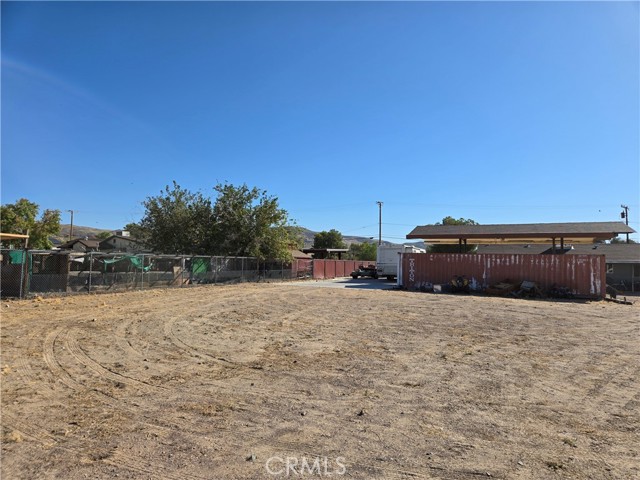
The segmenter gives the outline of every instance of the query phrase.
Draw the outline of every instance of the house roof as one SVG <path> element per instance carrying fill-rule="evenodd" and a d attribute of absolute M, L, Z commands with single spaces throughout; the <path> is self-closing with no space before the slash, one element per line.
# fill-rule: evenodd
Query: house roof
<path fill-rule="evenodd" d="M 86 247 L 95 249 L 99 247 L 99 240 L 89 240 L 78 238 L 79 239 L 74 239 L 60 245 L 59 246 L 60 249 L 64 249 L 71 248 L 77 243 L 81 243 Z"/>
<path fill-rule="evenodd" d="M 457 243 L 461 240 L 471 240 L 475 243 L 513 243 L 522 244 L 549 243 L 551 239 L 563 239 L 567 243 L 585 243 L 592 244 L 599 240 L 608 240 L 624 233 L 636 233 L 633 229 L 621 222 L 574 222 L 568 223 L 505 224 L 483 225 L 433 225 L 417 226 L 405 237 L 409 239 L 422 239 L 427 243 L 442 243 L 446 244 Z"/>
<path fill-rule="evenodd" d="M 292 257 L 295 259 L 313 259 L 312 255 L 310 255 L 299 250 L 295 249 L 291 251 Z"/>
<path fill-rule="evenodd" d="M 100 243 L 108 242 L 110 240 L 116 238 L 127 241 L 135 243 L 141 243 L 140 241 L 136 239 L 129 236 L 115 235 L 115 234 L 110 236 L 105 239 L 100 241 Z"/>
<path fill-rule="evenodd" d="M 640 264 L 640 244 L 628 244 L 611 244 L 573 245 L 569 248 L 563 251 L 556 249 L 556 253 L 573 254 L 582 254 L 605 255 L 607 263 L 633 263 Z M 551 246 L 542 244 L 518 245 L 478 245 L 477 253 L 492 254 L 540 254 L 551 253 Z"/>

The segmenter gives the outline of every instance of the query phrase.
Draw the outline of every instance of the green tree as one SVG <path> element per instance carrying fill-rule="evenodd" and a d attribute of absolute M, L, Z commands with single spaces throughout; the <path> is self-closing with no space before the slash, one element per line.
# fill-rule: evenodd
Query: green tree
<path fill-rule="evenodd" d="M 434 225 L 479 225 L 477 222 L 471 219 L 467 219 L 463 218 L 456 219 L 450 216 L 448 216 L 443 218 L 442 222 L 438 222 Z"/>
<path fill-rule="evenodd" d="M 314 235 L 314 239 L 313 248 L 321 249 L 334 248 L 346 248 L 346 245 L 340 232 L 334 229 L 327 231 L 323 231 L 319 232 Z"/>
<path fill-rule="evenodd" d="M 205 254 L 213 222 L 211 201 L 199 193 L 192 193 L 181 187 L 174 181 L 172 187 L 166 186 L 160 195 L 147 198 L 143 203 L 146 212 L 139 224 L 139 231 L 145 232 L 145 238 L 141 239 L 147 247 L 158 253 L 193 254 Z"/>
<path fill-rule="evenodd" d="M 377 243 L 366 242 L 368 243 L 352 243 L 349 248 L 349 256 L 356 260 L 364 260 L 375 261 L 377 257 Z"/>
<path fill-rule="evenodd" d="M 29 234 L 29 244 L 30 248 L 39 249 L 49 249 L 53 246 L 48 237 L 59 234 L 60 230 L 60 211 L 47 209 L 42 214 L 38 220 L 39 206 L 35 203 L 23 198 L 12 204 L 7 204 L 0 207 L 1 230 L 5 233 L 25 234 Z"/>
<path fill-rule="evenodd" d="M 278 259 L 287 260 L 291 258 L 290 250 L 300 242 L 296 228 L 289 225 L 288 213 L 279 207 L 278 199 L 255 187 L 251 188 L 245 185 L 237 187 L 230 184 L 217 184 L 213 189 L 218 193 L 215 202 L 199 193 L 193 193 L 181 187 L 174 181 L 172 187 L 167 186 L 160 195 L 147 198 L 143 203 L 146 212 L 139 224 L 130 224 L 126 227 L 134 237 L 156 252 L 165 253 L 212 255 L 252 256 L 262 259 Z"/>
<path fill-rule="evenodd" d="M 443 244 L 441 245 L 429 245 L 427 249 L 428 253 L 471 253 L 477 249 L 477 245 L 473 244 L 462 245 L 462 246 L 450 244 Z M 475 220 L 462 218 L 456 219 L 450 216 L 448 216 L 443 218 L 441 222 L 438 222 L 434 225 L 479 225 Z"/>
<path fill-rule="evenodd" d="M 297 230 L 291 228 L 287 211 L 279 207 L 278 198 L 274 196 L 269 196 L 266 191 L 254 187 L 250 189 L 245 183 L 239 187 L 227 183 L 217 184 L 214 188 L 218 195 L 213 208 L 213 225 L 212 234 L 209 239 L 211 251 L 216 254 L 225 255 L 251 256 L 263 259 L 272 259 L 289 260 L 291 256 L 290 249 L 296 246 L 299 242 Z"/>

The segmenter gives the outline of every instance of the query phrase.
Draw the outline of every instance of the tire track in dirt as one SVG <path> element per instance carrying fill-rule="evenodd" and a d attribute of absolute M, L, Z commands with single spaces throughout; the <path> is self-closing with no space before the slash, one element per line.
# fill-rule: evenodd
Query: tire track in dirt
<path fill-rule="evenodd" d="M 158 393 L 158 391 L 167 390 L 166 388 L 158 385 L 154 385 L 147 382 L 114 372 L 105 367 L 88 356 L 80 347 L 76 337 L 77 329 L 71 329 L 66 332 L 65 337 L 65 345 L 70 353 L 73 355 L 78 362 L 86 366 L 99 376 L 112 381 L 117 384 L 121 383 L 143 391 L 146 393 Z"/>
<path fill-rule="evenodd" d="M 169 431 L 174 428 L 181 430 L 190 431 L 183 429 L 185 425 L 191 428 L 191 432 L 200 434 L 201 426 L 199 422 L 193 422 L 183 418 L 181 423 L 177 423 L 164 418 L 163 421 L 166 424 L 158 423 L 156 416 L 154 415 L 142 412 L 140 407 L 136 405 L 128 405 L 126 401 L 121 401 L 112 396 L 107 394 L 96 388 L 88 387 L 74 379 L 62 366 L 57 360 L 54 351 L 55 343 L 63 329 L 60 328 L 51 332 L 45 340 L 43 356 L 44 355 L 46 363 L 56 379 L 58 379 L 67 387 L 75 392 L 87 395 L 102 403 L 106 404 L 117 410 L 124 410 L 131 414 L 133 418 L 141 417 L 147 421 L 136 420 L 136 423 L 150 427 L 163 429 Z M 221 430 L 227 430 L 224 428 L 215 426 L 215 428 Z M 158 398 L 154 396 L 151 398 Z"/>
<path fill-rule="evenodd" d="M 115 384 L 124 384 L 149 395 L 155 398 L 159 393 L 164 398 L 171 398 L 178 397 L 182 403 L 186 400 L 194 402 L 201 402 L 203 399 L 208 401 L 210 405 L 221 406 L 215 402 L 216 397 L 209 393 L 201 393 L 190 391 L 186 392 L 178 388 L 171 388 L 159 385 L 155 385 L 145 381 L 118 373 L 111 370 L 90 357 L 80 346 L 76 337 L 77 329 L 73 329 L 65 332 L 65 345 L 70 354 L 74 357 L 79 364 L 84 365 L 92 371 L 95 376 L 109 380 Z M 234 395 L 238 389 L 227 386 L 222 386 L 218 390 L 223 390 L 228 394 L 234 398 L 234 405 L 239 408 L 245 409 L 249 406 L 244 402 L 235 399 Z"/>
<path fill-rule="evenodd" d="M 74 356 L 79 363 L 91 369 L 97 376 L 105 378 L 116 384 L 120 383 L 141 389 L 147 393 L 156 393 L 164 388 L 165 393 L 175 393 L 177 389 L 155 385 L 138 378 L 130 377 L 114 372 L 88 356 L 77 343 L 78 328 L 75 327 L 64 332 L 65 345 L 70 353 Z M 73 390 L 80 388 L 87 389 L 84 385 L 75 381 L 55 359 L 54 344 L 59 338 L 64 329 L 60 328 L 46 336 L 43 355 L 46 363 L 57 379 Z M 254 385 L 249 388 L 235 386 L 231 387 L 224 383 L 216 382 L 213 386 L 219 391 L 232 395 L 240 393 L 245 396 L 260 395 L 269 395 L 273 393 L 272 389 L 261 388 Z M 190 392 L 186 397 L 191 398 L 211 400 L 212 395 L 208 393 L 199 394 L 195 392 Z M 250 372 L 256 370 L 250 366 L 220 363 L 224 367 L 233 369 L 241 367 Z M 114 406 L 118 405 L 111 396 L 101 392 L 102 400 Z M 172 371 L 181 367 L 175 366 L 169 369 L 154 361 L 154 367 L 161 367 L 166 371 Z M 294 394 L 283 393 L 280 395 L 294 400 L 300 397 Z M 80 318 L 87 318 L 84 314 Z M 211 371 L 206 371 L 209 376 Z"/>
<path fill-rule="evenodd" d="M 134 347 L 128 339 L 129 338 L 134 336 L 133 333 L 128 335 L 127 332 L 132 326 L 133 320 L 122 319 L 118 324 L 114 332 L 114 336 L 118 344 L 125 354 L 129 354 L 136 358 L 141 360 L 145 358 L 145 355 Z"/>
<path fill-rule="evenodd" d="M 115 409 L 128 412 L 131 416 L 130 422 L 149 428 L 164 431 L 169 435 L 177 431 L 198 437 L 205 435 L 212 429 L 220 431 L 229 431 L 228 427 L 207 423 L 205 427 L 207 431 L 203 432 L 203 422 L 199 420 L 191 421 L 183 417 L 177 421 L 176 415 L 169 413 L 159 422 L 156 414 L 143 412 L 137 405 L 129 405 L 125 402 L 120 401 L 96 389 L 89 388 L 74 380 L 58 362 L 53 351 L 56 339 L 63 329 L 59 329 L 48 335 L 46 343 L 46 362 L 54 374 L 61 378 L 66 386 L 79 393 L 85 393 L 97 400 L 110 406 Z M 134 471 L 155 475 L 158 478 L 186 478 L 183 474 L 174 477 L 167 469 L 159 468 L 151 471 L 136 458 L 118 451 L 118 461 Z M 37 439 L 52 438 L 45 434 L 40 435 L 32 428 L 32 436 Z M 195 479 L 207 477 L 191 476 Z M 110 463 L 107 458 L 104 463 Z M 24 431 L 29 429 L 23 427 Z M 99 368 L 97 373 L 101 373 Z"/>
<path fill-rule="evenodd" d="M 116 383 L 120 382 L 143 389 L 147 393 L 156 394 L 159 387 L 114 373 L 92 359 L 82 351 L 75 337 L 78 329 L 73 329 L 65 332 L 65 345 L 70 354 L 81 364 L 86 365 L 96 375 Z M 47 362 L 55 373 L 63 379 L 63 383 L 74 390 L 100 394 L 99 399 L 117 409 L 125 410 L 136 416 L 141 415 L 139 409 L 130 407 L 97 389 L 88 390 L 84 385 L 74 380 L 57 361 L 53 352 L 56 339 L 61 335 L 63 329 L 59 329 L 47 338 Z M 202 435 L 202 426 L 200 422 L 192 421 L 182 418 L 176 423 L 176 414 L 168 414 L 163 421 L 170 426 L 186 433 Z M 234 401 L 235 405 L 248 410 L 248 414 L 257 422 L 268 420 L 276 410 L 263 409 L 259 410 L 250 410 L 250 405 L 242 402 Z M 240 390 L 247 394 L 255 395 L 257 393 L 272 394 L 273 390 L 257 388 L 244 389 L 236 387 L 220 386 L 229 393 L 236 393 Z M 188 398 L 200 400 L 204 398 L 210 401 L 212 399 L 211 395 L 203 395 L 180 392 L 181 401 Z M 152 416 L 144 415 L 146 422 L 135 422 L 154 427 L 168 428 L 156 422 Z M 244 434 L 239 430 L 234 433 L 244 438 L 246 443 L 256 439 L 252 435 Z M 211 428 L 228 431 L 228 428 L 207 424 L 205 428 Z M 299 395 L 287 395 L 292 399 L 299 400 Z M 284 443 L 281 445 L 290 447 L 293 445 Z M 164 389 L 167 394 L 172 389 Z M 301 444 L 295 444 L 299 449 Z M 178 407 L 177 411 L 184 411 Z M 279 445 L 281 443 L 270 441 Z M 278 395 L 282 398 L 286 395 Z"/>
<path fill-rule="evenodd" d="M 264 439 L 264 444 L 268 445 L 271 449 L 275 447 L 289 451 L 302 453 L 315 458 L 323 458 L 323 455 L 313 452 L 314 448 L 312 444 L 305 444 L 301 442 L 289 442 L 281 440 L 268 439 Z M 384 472 L 384 478 L 425 478 L 425 476 L 416 472 L 397 470 L 380 467 L 374 468 L 380 472 Z M 288 302 L 292 310 L 287 313 L 287 318 L 281 319 L 281 327 L 286 328 L 291 324 L 285 320 L 299 317 L 299 313 L 297 305 L 292 302 Z M 279 412 L 278 407 L 269 411 L 268 406 L 262 405 L 261 416 L 268 418 Z M 283 395 L 281 391 L 278 395 L 292 400 L 298 402 L 305 397 L 299 394 L 289 395 Z M 234 386 L 235 391 L 242 390 L 248 393 L 253 394 L 261 390 L 254 387 L 250 389 L 244 389 Z M 328 308 L 326 302 L 322 305 L 318 305 L 317 309 L 319 313 Z M 281 376 L 282 372 L 277 372 L 261 371 L 262 374 L 276 375 Z M 359 468 L 365 471 L 370 470 L 370 465 L 358 464 Z M 254 433 L 243 437 L 249 440 L 256 440 Z M 334 416 L 336 422 L 344 420 L 337 412 Z M 273 394 L 274 388 L 264 390 L 265 394 Z M 381 431 L 384 429 L 384 425 L 378 425 Z M 299 380 L 299 376 L 291 375 Z M 198 353 L 202 352 L 192 347 Z M 243 443 L 245 449 L 248 443 Z M 311 320 L 305 323 L 313 323 Z M 313 379 L 314 382 L 320 379 Z M 337 303 L 337 300 L 331 303 Z M 174 318 L 172 324 L 176 321 Z M 330 382 L 329 378 L 326 383 Z"/>

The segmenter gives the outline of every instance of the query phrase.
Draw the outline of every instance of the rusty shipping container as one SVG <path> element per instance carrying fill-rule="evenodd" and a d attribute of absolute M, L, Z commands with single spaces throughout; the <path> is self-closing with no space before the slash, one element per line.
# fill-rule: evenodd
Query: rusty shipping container
<path fill-rule="evenodd" d="M 524 281 L 533 281 L 544 291 L 555 285 L 569 288 L 574 295 L 582 297 L 604 298 L 606 293 L 606 267 L 604 255 L 577 255 L 545 254 L 538 255 L 516 254 L 428 254 L 405 253 L 401 258 L 401 285 L 409 289 L 416 289 L 425 283 L 440 284 L 448 283 L 456 276 L 466 276 L 469 280 L 473 278 L 482 285 L 490 285 L 508 280 L 515 284 Z"/>

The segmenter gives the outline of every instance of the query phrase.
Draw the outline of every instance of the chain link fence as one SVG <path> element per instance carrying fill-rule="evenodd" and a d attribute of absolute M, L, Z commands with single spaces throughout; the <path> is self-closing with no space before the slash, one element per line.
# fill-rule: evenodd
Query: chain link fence
<path fill-rule="evenodd" d="M 88 252 L 23 250 L 2 250 L 0 252 L 1 296 L 22 298 L 30 294 L 45 293 L 89 293 L 102 291 L 139 290 L 158 287 L 184 287 L 189 285 L 297 279 L 312 278 L 313 263 L 309 260 L 277 261 L 263 261 L 249 257 L 190 256 Z"/>

